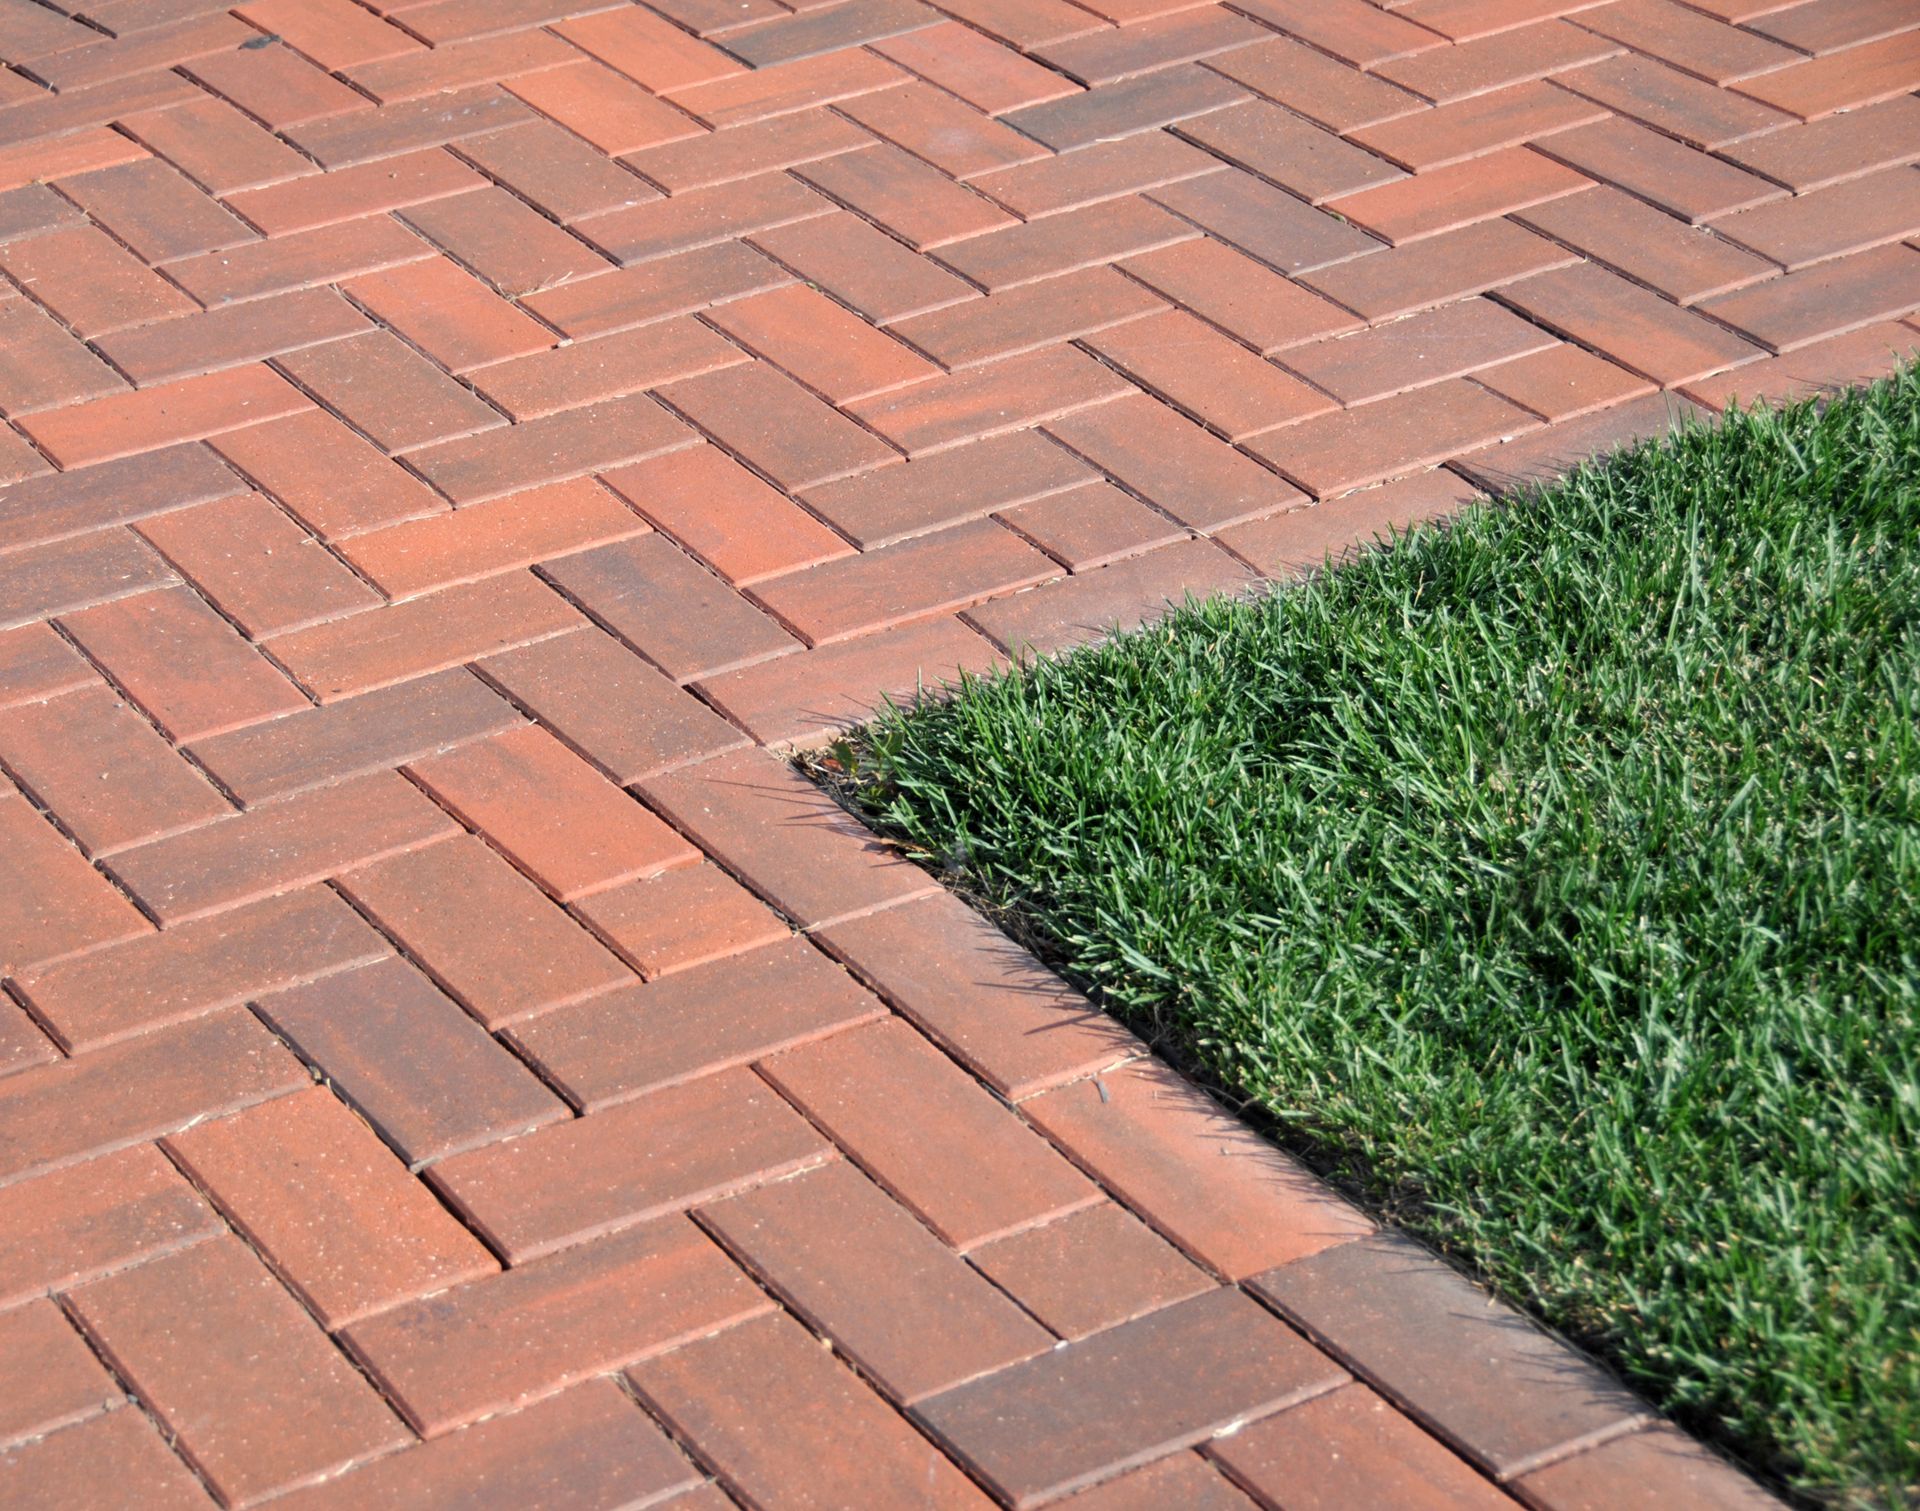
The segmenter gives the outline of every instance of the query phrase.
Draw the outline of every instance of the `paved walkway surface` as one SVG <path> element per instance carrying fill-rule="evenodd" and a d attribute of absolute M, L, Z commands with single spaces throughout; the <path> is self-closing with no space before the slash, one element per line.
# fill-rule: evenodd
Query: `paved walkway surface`
<path fill-rule="evenodd" d="M 1214 1107 L 938 887 L 854 828 L 773 752 L 822 737 L 889 690 L 1143 615 L 1180 590 L 1234 589 L 1702 407 L 1884 372 L 1920 296 L 1920 10 L 1909 0 L 1233 0 L 647 0 L 256 0 L 0 2 L 0 974 L 0 1503 L 35 1506 L 923 1506 L 1230 1507 L 1751 1505 L 1765 1497 L 1566 1350 L 1365 1219 Z"/>

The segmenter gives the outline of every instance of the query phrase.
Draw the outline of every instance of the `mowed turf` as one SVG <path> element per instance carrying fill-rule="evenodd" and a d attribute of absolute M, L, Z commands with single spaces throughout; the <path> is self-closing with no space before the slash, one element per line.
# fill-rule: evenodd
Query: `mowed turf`
<path fill-rule="evenodd" d="M 1431 531 L 1261 601 L 1193 606 L 1155 627 L 886 718 L 838 753 L 861 801 L 1123 1017 L 1261 1108 L 1286 1140 L 1606 1357 L 1669 1410 L 1824 1502 L 1902 1504 L 1920 1481 L 1920 528 L 1920 375 L 1912 371 L 1826 407 L 1740 413 Z"/>

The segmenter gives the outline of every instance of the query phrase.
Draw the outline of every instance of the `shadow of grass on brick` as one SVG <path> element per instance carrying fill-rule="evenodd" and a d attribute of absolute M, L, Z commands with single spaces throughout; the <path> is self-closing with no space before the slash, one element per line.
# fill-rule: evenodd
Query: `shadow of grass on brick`
<path fill-rule="evenodd" d="M 1669 1410 L 1821 1502 L 1899 1503 L 1920 1479 L 1920 371 L 1818 408 L 1759 409 L 1649 445 L 1260 601 L 1192 606 L 1153 628 L 887 716 L 838 753 L 868 814 L 935 860 L 1119 1015 L 1251 1102 L 1316 1162 L 1604 1355 Z"/>

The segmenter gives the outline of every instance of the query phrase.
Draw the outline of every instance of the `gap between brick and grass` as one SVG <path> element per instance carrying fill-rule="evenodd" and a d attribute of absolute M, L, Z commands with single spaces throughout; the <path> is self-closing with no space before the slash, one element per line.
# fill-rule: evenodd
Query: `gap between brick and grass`
<path fill-rule="evenodd" d="M 1665 1409 L 1813 1503 L 1860 1506 L 1910 1502 L 1920 1477 L 1920 368 L 1826 404 L 1738 412 L 1593 464 L 1267 597 L 1187 606 L 1154 626 L 890 711 L 813 765 L 851 803 L 1174 1059 L 1227 1092 L 1328 1176 L 1608 1360 Z"/>

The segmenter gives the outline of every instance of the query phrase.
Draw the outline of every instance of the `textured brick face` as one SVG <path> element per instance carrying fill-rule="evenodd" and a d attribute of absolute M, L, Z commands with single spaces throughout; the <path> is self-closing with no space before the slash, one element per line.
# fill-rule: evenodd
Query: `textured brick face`
<path fill-rule="evenodd" d="M 756 1499 L 821 1505 L 845 1497 L 858 1504 L 909 1504 L 933 1507 L 982 1508 L 990 1504 L 939 1452 L 792 1319 L 767 1316 L 632 1368 L 628 1374 L 645 1400 L 731 1482 Z"/>
<path fill-rule="evenodd" d="M 1031 1357 L 1049 1348 L 1053 1339 L 847 1163 L 835 1162 L 807 1175 L 704 1208 L 701 1218 L 737 1256 L 809 1323 L 832 1340 L 890 1395 L 906 1403 Z"/>
<path fill-rule="evenodd" d="M 806 940 L 789 940 L 546 1013 L 514 1029 L 513 1044 L 577 1105 L 592 1110 L 839 1031 L 885 1012 L 883 1006 Z"/>
<path fill-rule="evenodd" d="M 410 1167 L 562 1118 L 564 1110 L 558 1099 L 422 974 L 400 959 L 390 959 L 264 998 L 259 1011 L 356 1108 Z"/>
<path fill-rule="evenodd" d="M 531 1399 L 770 1310 L 769 1300 L 683 1217 L 675 1217 L 458 1287 L 359 1323 L 346 1333 L 353 1350 L 422 1432 L 432 1437 L 466 1421 Z"/>
<path fill-rule="evenodd" d="M 1594 1365 L 1508 1308 L 1483 1301 L 1465 1279 L 1403 1237 L 1384 1237 L 1349 1244 L 1267 1273 L 1253 1284 L 1295 1322 L 1495 1474 L 1505 1479 L 1579 1442 L 1614 1434 L 1646 1414 L 1646 1409 Z M 1511 1397 L 1498 1382 L 1517 1370 L 1533 1383 L 1523 1399 Z"/>
<path fill-rule="evenodd" d="M 861 1166 L 948 1242 L 964 1251 L 993 1236 L 1093 1202 L 1099 1193 L 1042 1140 L 900 1020 L 892 1019 L 772 1057 L 763 1072 L 860 1162 Z M 883 1078 L 920 1109 L 921 1128 L 909 1127 L 864 1097 L 865 1087 Z M 924 1128 L 940 1129 L 938 1137 L 926 1138 Z"/>
<path fill-rule="evenodd" d="M 231 1501 L 247 1501 L 306 1482 L 350 1461 L 405 1442 L 405 1429 L 389 1407 L 243 1244 L 229 1236 L 84 1287 L 75 1296 L 77 1312 L 115 1366 L 137 1386 L 161 1421 L 173 1430 L 214 1485 Z"/>
<path fill-rule="evenodd" d="M 325 1323 L 336 1326 L 414 1295 L 495 1270 L 495 1261 L 433 1201 L 363 1123 L 335 1096 L 318 1089 L 273 1101 L 170 1138 L 163 1147 L 199 1184 L 205 1187 Z M 364 1215 L 365 1222 L 345 1223 L 323 1215 L 338 1211 Z"/>
<path fill-rule="evenodd" d="M 821 1163 L 834 1153 L 828 1142 L 749 1071 L 734 1067 L 585 1117 L 446 1160 L 434 1171 L 434 1183 L 491 1244 L 515 1263 Z"/>
<path fill-rule="evenodd" d="M 1367 1225 L 788 764 L 893 698 L 1148 620 L 1187 592 L 1247 592 L 1696 412 L 1879 376 L 1920 342 L 1920 28 L 1889 0 L 806 0 L 215 0 L 8 6 L 0 118 L 0 1504 L 612 1504 L 1189 1506 L 1479 1504 L 1508 1491 L 1539 1507 L 1765 1503 L 1764 1493 L 1613 1396 L 1425 1262 L 1384 1264 Z"/>
<path fill-rule="evenodd" d="M 0 1299 L 10 1306 L 42 1292 L 62 1291 L 97 1276 L 215 1235 L 222 1228 L 217 1214 L 154 1148 L 140 1145 L 8 1187 L 0 1199 Z"/>
<path fill-rule="evenodd" d="M 1344 1371 L 1295 1336 L 1240 1291 L 1215 1290 L 925 1401 L 916 1410 L 922 1421 L 1014 1505 L 1032 1504 L 1078 1487 L 1116 1464 L 1116 1447 L 1133 1446 L 1141 1459 L 1153 1458 L 1200 1440 L 1242 1415 L 1257 1415 L 1343 1383 Z"/>

